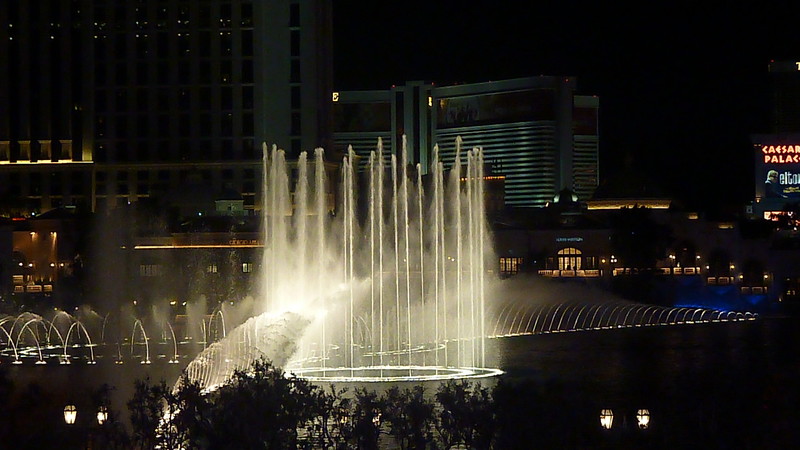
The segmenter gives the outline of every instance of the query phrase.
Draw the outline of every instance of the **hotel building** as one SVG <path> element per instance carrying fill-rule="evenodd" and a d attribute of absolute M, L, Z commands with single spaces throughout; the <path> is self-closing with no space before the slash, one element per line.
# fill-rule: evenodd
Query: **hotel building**
<path fill-rule="evenodd" d="M 216 0 L 180 1 L 47 0 L 34 2 L 2 2 L 0 10 L 0 111 L 0 196 L 13 214 L 39 213 L 58 206 L 79 205 L 95 211 L 185 189 L 188 183 L 204 184 L 214 192 L 233 190 L 242 193 L 245 208 L 254 208 L 260 175 L 261 143 L 274 144 L 294 155 L 327 143 L 331 85 L 331 5 L 324 0 Z"/>
<path fill-rule="evenodd" d="M 399 155 L 403 135 L 408 141 L 408 163 L 419 163 L 426 172 L 432 161 L 432 147 L 438 144 L 441 157 L 446 167 L 451 166 L 455 158 L 455 140 L 461 136 L 464 150 L 482 147 L 493 174 L 505 176 L 505 204 L 517 207 L 545 206 L 561 189 L 568 188 L 584 200 L 590 198 L 599 182 L 599 99 L 594 96 L 576 95 L 576 79 L 543 76 L 482 83 L 445 86 L 416 82 L 381 91 L 351 91 L 334 93 L 334 146 L 339 151 L 345 151 L 348 144 L 362 157 L 362 165 L 381 137 L 385 151 Z"/>

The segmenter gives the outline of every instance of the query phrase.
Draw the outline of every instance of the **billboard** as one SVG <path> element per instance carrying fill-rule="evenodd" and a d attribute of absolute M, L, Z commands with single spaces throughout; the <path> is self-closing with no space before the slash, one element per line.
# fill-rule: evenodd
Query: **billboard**
<path fill-rule="evenodd" d="M 800 135 L 765 135 L 754 137 L 753 142 L 755 157 L 755 191 L 756 201 L 765 203 L 763 210 L 779 210 L 788 202 L 800 202 Z"/>
<path fill-rule="evenodd" d="M 549 120 L 555 120 L 555 91 L 551 89 L 532 89 L 520 91 L 492 93 L 452 97 L 442 97 L 437 99 L 436 118 L 436 124 L 439 129 L 456 127 L 473 126 L 526 121 Z"/>

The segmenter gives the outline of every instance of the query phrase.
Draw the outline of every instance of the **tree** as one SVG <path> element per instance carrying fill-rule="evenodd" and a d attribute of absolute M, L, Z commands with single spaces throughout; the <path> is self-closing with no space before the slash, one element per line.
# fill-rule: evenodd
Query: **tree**
<path fill-rule="evenodd" d="M 213 406 L 210 410 L 209 430 L 214 430 L 207 441 L 210 449 L 298 448 L 298 428 L 308 428 L 313 422 L 315 409 L 313 399 L 317 388 L 304 380 L 286 375 L 266 360 L 261 359 L 254 362 L 252 369 L 248 371 L 236 371 L 230 381 L 213 393 L 211 400 Z"/>
<path fill-rule="evenodd" d="M 179 381 L 178 387 L 164 394 L 165 406 L 165 421 L 160 424 L 159 429 L 163 431 L 164 436 L 172 439 L 173 443 L 183 449 L 199 449 L 208 448 L 209 442 L 209 436 L 212 432 L 210 419 L 212 405 L 209 398 L 203 391 L 198 381 L 190 381 L 184 378 Z"/>
<path fill-rule="evenodd" d="M 161 423 L 164 417 L 166 402 L 165 397 L 169 391 L 164 380 L 154 385 L 149 377 L 142 380 L 136 380 L 134 384 L 134 394 L 127 404 L 130 414 L 130 419 L 132 427 L 132 442 L 133 448 L 144 449 L 153 449 L 164 440 L 169 441 L 173 440 L 159 435 Z"/>
<path fill-rule="evenodd" d="M 435 396 L 441 408 L 437 417 L 436 428 L 444 448 L 450 448 L 462 445 L 468 448 L 481 449 L 487 449 L 491 446 L 495 425 L 492 400 L 488 390 L 477 383 L 474 384 L 467 380 L 450 380 L 440 386 Z"/>
<path fill-rule="evenodd" d="M 104 423 L 98 425 L 94 441 L 97 447 L 110 450 L 117 449 L 129 449 L 131 444 L 130 439 L 116 412 L 110 407 L 111 401 L 111 393 L 114 388 L 107 384 L 103 384 L 96 390 L 92 394 L 93 405 L 96 411 L 103 407 L 107 413 L 107 417 Z"/>
<path fill-rule="evenodd" d="M 347 448 L 348 444 L 352 439 L 353 431 L 351 416 L 352 403 L 350 398 L 345 397 L 347 389 L 336 390 L 335 385 L 331 385 L 327 391 L 322 389 L 315 389 L 311 391 L 310 396 L 311 419 L 304 428 L 305 437 L 300 443 L 300 447 L 311 449 L 316 448 L 339 449 Z"/>
<path fill-rule="evenodd" d="M 401 391 L 397 386 L 393 386 L 385 394 L 383 419 L 389 424 L 390 433 L 395 439 L 401 449 L 425 449 L 433 440 L 434 404 L 425 397 L 424 387 L 419 386 Z"/>
<path fill-rule="evenodd" d="M 360 449 L 373 450 L 378 448 L 380 440 L 381 422 L 384 414 L 385 402 L 373 391 L 368 391 L 363 388 L 355 388 L 355 396 L 354 409 L 352 414 L 354 426 L 353 430 L 356 447 Z"/>

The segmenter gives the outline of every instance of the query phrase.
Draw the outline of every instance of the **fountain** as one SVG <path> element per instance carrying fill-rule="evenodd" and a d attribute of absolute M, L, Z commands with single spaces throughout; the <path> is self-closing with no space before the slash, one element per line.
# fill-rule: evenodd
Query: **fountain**
<path fill-rule="evenodd" d="M 39 315 L 27 311 L 15 316 L 0 317 L 0 356 L 10 356 L 14 358 L 12 364 L 22 364 L 22 357 L 31 357 L 36 359 L 35 365 L 45 365 L 47 358 L 51 357 L 58 360 L 60 364 L 70 364 L 73 356 L 69 354 L 68 349 L 74 349 L 83 348 L 89 352 L 86 356 L 87 364 L 96 364 L 94 350 L 95 346 L 84 323 L 66 312 L 57 310 L 50 321 Z"/>
<path fill-rule="evenodd" d="M 255 357 L 264 356 L 298 376 L 315 380 L 369 381 L 422 380 L 491 376 L 501 372 L 485 367 L 484 282 L 490 262 L 490 238 L 485 221 L 482 151 L 478 148 L 461 154 L 461 139 L 456 140 L 456 161 L 447 172 L 435 147 L 430 174 L 423 179 L 421 167 L 407 166 L 407 146 L 404 138 L 400 158 L 384 153 L 381 140 L 371 153 L 364 173 L 357 173 L 358 159 L 351 147 L 342 162 L 338 208 L 331 207 L 322 149 L 317 149 L 312 158 L 302 152 L 293 173 L 282 150 L 263 148 L 263 205 L 262 314 L 249 320 L 209 347 L 187 366 L 186 376 L 210 389 L 235 370 L 248 368 Z M 296 344 L 296 353 L 269 354 L 265 351 L 271 341 Z"/>

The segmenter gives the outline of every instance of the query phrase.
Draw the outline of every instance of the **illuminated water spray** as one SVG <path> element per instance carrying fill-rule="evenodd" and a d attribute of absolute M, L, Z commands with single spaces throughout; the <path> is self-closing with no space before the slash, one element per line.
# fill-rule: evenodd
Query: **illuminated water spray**
<path fill-rule="evenodd" d="M 385 153 L 381 141 L 358 173 L 358 158 L 350 148 L 338 172 L 327 172 L 323 150 L 301 154 L 293 168 L 281 150 L 264 148 L 262 206 L 264 246 L 261 270 L 263 314 L 239 326 L 253 329 L 233 332 L 199 356 L 186 370 L 209 386 L 219 382 L 237 368 L 245 368 L 265 350 L 255 345 L 262 341 L 292 342 L 292 355 L 282 350 L 278 359 L 285 360 L 287 371 L 312 379 L 377 381 L 485 376 L 499 373 L 485 367 L 484 282 L 487 264 L 492 258 L 484 208 L 483 157 L 481 149 L 462 152 L 460 138 L 457 142 L 454 166 L 445 168 L 435 147 L 429 174 L 423 177 L 421 167 L 408 165 L 405 139 L 400 156 Z M 226 370 L 209 369 L 208 364 L 221 359 Z M 264 333 L 280 334 L 278 339 L 264 338 Z M 339 204 L 333 206 L 334 191 Z"/>

